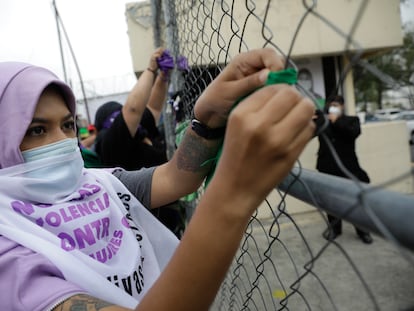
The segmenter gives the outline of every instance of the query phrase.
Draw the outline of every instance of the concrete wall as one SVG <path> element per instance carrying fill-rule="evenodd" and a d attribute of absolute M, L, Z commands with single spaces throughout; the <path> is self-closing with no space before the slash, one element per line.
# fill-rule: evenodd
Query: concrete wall
<path fill-rule="evenodd" d="M 131 2 L 126 4 L 126 18 L 130 48 L 133 66 L 135 73 L 143 71 L 148 67 L 149 61 L 153 51 L 155 50 L 153 39 L 153 35 L 151 11 L 150 1 L 144 1 L 135 3 Z"/>
<path fill-rule="evenodd" d="M 389 185 L 384 186 L 386 189 L 406 194 L 414 194 L 414 183 L 413 176 L 409 173 L 412 168 L 410 150 L 405 122 L 401 121 L 394 121 L 390 122 L 375 122 L 362 125 L 362 133 L 357 140 L 356 149 L 360 164 L 367 172 L 371 180 L 371 185 L 380 185 L 395 178 L 408 174 L 408 176 Z M 300 158 L 301 163 L 303 168 L 315 170 L 316 162 L 316 154 L 319 146 L 318 139 L 313 139 L 307 146 Z M 314 210 L 314 207 L 288 196 L 286 202 L 286 210 L 290 213 L 297 213 L 310 211 Z M 280 195 L 275 191 L 268 196 L 272 206 L 276 206 L 280 201 Z M 265 218 L 273 217 L 270 213 L 268 208 L 264 206 L 259 209 L 259 218 Z"/>
<path fill-rule="evenodd" d="M 315 12 L 328 20 L 322 20 L 311 13 L 306 19 L 298 34 L 292 53 L 293 57 L 342 53 L 347 44 L 344 34 L 348 35 L 360 11 L 360 6 L 363 1 L 336 0 L 318 0 Z M 262 46 L 264 42 L 262 33 L 280 47 L 282 51 L 288 51 L 297 27 L 305 11 L 302 1 L 281 0 L 271 2 L 266 24 L 268 29 L 262 29 L 262 23 L 257 21 L 253 16 L 247 17 L 249 12 L 245 7 L 244 1 L 237 2 L 234 9 L 235 20 L 240 23 L 239 27 L 246 27 L 246 32 L 243 37 L 243 41 L 251 48 L 256 48 Z M 363 49 L 368 50 L 400 45 L 402 41 L 401 21 L 398 0 L 377 0 L 375 1 L 367 1 L 367 6 L 363 12 L 353 37 Z M 230 30 L 235 29 L 235 25 L 230 25 L 230 19 L 225 20 L 220 26 L 220 34 L 224 42 L 232 42 L 231 52 L 237 52 L 239 42 Z M 267 1 L 255 1 L 255 13 L 262 17 Z M 217 5 L 212 19 L 219 21 L 223 13 Z M 329 24 L 329 22 L 333 24 L 344 33 L 340 36 Z M 356 46 L 349 46 L 349 49 L 360 49 Z M 246 26 L 241 23 L 247 20 Z M 309 3 L 313 1 L 303 1 Z"/>
<path fill-rule="evenodd" d="M 300 30 L 292 52 L 292 57 L 341 54 L 346 47 L 351 50 L 362 48 L 366 51 L 398 46 L 402 44 L 402 31 L 400 15 L 400 0 L 383 0 L 367 1 L 362 16 L 358 19 L 358 12 L 362 12 L 360 5 L 365 1 L 345 0 L 319 0 L 314 11 L 329 20 L 323 20 L 311 13 L 306 19 Z M 221 51 L 228 49 L 231 56 L 238 53 L 241 39 L 245 44 L 241 49 L 262 47 L 266 42 L 265 37 L 275 44 L 285 53 L 289 50 L 291 42 L 300 20 L 306 11 L 302 2 L 310 3 L 313 1 L 287 0 L 280 0 L 271 2 L 266 21 L 267 29 L 262 29 L 263 24 L 254 17 L 246 8 L 245 1 L 233 1 L 233 21 L 224 14 L 221 5 L 215 4 L 210 0 L 202 6 L 215 8 L 210 16 L 204 14 L 204 10 L 195 5 L 187 16 L 197 16 L 192 32 L 203 29 L 203 38 L 207 38 L 212 43 L 209 48 L 202 50 L 203 55 L 197 55 L 197 59 L 203 59 L 211 61 L 211 55 L 217 55 L 216 63 L 223 62 L 225 55 Z M 135 71 L 139 72 L 146 68 L 150 55 L 154 48 L 151 27 L 147 27 L 148 23 L 146 14 L 150 14 L 150 5 L 148 1 L 138 5 L 147 5 L 147 8 L 134 9 L 139 3 L 128 3 L 126 12 L 132 59 Z M 258 0 L 254 2 L 254 13 L 263 19 L 268 1 Z M 358 25 L 352 37 L 357 41 L 359 46 L 352 45 L 348 47 L 344 34 L 349 34 L 354 24 Z M 328 23 L 333 23 L 343 34 L 338 34 Z M 219 35 L 211 28 L 219 29 Z"/>

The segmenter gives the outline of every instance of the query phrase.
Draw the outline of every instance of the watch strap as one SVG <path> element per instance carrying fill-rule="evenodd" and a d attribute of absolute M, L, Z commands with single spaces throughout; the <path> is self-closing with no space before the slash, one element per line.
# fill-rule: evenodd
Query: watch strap
<path fill-rule="evenodd" d="M 202 137 L 208 140 L 212 140 L 216 139 L 223 138 L 225 133 L 225 127 L 215 128 L 210 128 L 198 120 L 194 118 L 191 122 L 191 127 L 194 132 L 201 137 Z"/>

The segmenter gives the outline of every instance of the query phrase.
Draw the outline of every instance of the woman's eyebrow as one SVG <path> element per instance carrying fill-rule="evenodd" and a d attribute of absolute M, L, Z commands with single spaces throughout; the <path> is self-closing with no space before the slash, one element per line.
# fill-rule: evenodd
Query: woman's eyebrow
<path fill-rule="evenodd" d="M 31 122 L 32 123 L 48 123 L 48 120 L 43 118 L 33 118 Z M 71 113 L 67 114 L 66 116 L 62 118 L 62 121 L 66 121 L 74 117 L 72 115 Z"/>
<path fill-rule="evenodd" d="M 33 118 L 31 122 L 32 123 L 46 123 L 48 122 L 47 119 L 41 118 Z"/>
<path fill-rule="evenodd" d="M 74 117 L 73 116 L 71 113 L 68 114 L 61 120 L 65 121 L 70 119 Z"/>

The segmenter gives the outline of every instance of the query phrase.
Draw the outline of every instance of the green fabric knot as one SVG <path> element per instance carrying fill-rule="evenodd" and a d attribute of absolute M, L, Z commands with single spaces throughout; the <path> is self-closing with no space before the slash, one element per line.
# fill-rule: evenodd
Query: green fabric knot
<path fill-rule="evenodd" d="M 293 68 L 289 68 L 284 70 L 274 72 L 270 72 L 268 75 L 265 85 L 279 84 L 282 83 L 291 85 L 296 84 L 297 80 L 297 71 Z"/>
<path fill-rule="evenodd" d="M 284 70 L 269 72 L 267 79 L 264 86 L 276 84 L 287 84 L 292 85 L 297 82 L 297 71 L 293 68 L 288 68 Z M 204 166 L 208 164 L 213 163 L 210 172 L 207 174 L 205 184 L 206 188 L 214 174 L 216 166 L 222 153 L 222 145 L 221 145 L 215 157 L 210 159 L 203 162 L 201 166 Z M 237 104 L 252 93 L 256 91 L 261 88 L 261 87 L 237 100 L 232 109 L 237 106 Z"/>

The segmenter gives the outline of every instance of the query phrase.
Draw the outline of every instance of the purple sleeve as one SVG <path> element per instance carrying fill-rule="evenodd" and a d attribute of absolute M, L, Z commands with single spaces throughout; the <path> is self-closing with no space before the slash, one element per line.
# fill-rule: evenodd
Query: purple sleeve
<path fill-rule="evenodd" d="M 45 257 L 1 236 L 0 237 L 0 299 L 3 310 L 44 310 L 56 302 L 62 301 L 69 297 L 79 293 L 85 293 L 85 291 L 74 284 L 66 281 L 60 271 Z"/>

